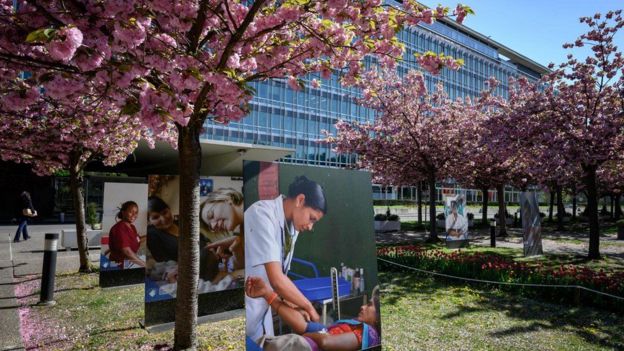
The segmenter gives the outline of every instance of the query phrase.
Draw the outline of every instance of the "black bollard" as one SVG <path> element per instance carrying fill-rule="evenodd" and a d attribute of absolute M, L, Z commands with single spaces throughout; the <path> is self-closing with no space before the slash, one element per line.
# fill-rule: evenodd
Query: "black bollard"
<path fill-rule="evenodd" d="M 491 247 L 496 247 L 495 230 L 496 232 L 496 221 L 497 220 L 493 219 L 491 220 L 490 221 L 490 243 Z"/>
<path fill-rule="evenodd" d="M 55 275 L 57 256 L 57 249 L 59 234 L 57 233 L 46 233 L 45 236 L 44 257 L 43 261 L 42 274 L 40 298 L 39 305 L 50 306 L 54 305 L 55 301 L 53 300 L 55 281 Z"/>

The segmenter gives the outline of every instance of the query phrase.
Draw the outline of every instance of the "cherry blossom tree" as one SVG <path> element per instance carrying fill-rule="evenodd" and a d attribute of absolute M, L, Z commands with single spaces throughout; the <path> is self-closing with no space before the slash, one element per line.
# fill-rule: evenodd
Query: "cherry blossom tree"
<path fill-rule="evenodd" d="M 572 178 L 580 170 L 588 200 L 588 210 L 590 226 L 588 258 L 593 259 L 600 258 L 599 241 L 597 171 L 606 162 L 616 159 L 622 150 L 620 141 L 624 124 L 623 107 L 624 79 L 621 73 L 624 68 L 622 54 L 613 43 L 613 39 L 624 25 L 620 11 L 611 11 L 605 15 L 597 14 L 592 17 L 584 17 L 579 20 L 590 28 L 588 32 L 580 36 L 574 43 L 563 45 L 567 48 L 590 46 L 593 53 L 581 61 L 568 54 L 568 60 L 557 67 L 551 65 L 553 71 L 531 88 L 532 96 L 518 99 L 519 103 L 510 112 L 509 123 L 517 123 L 514 130 L 508 123 L 509 137 L 521 142 L 516 145 L 532 145 L 526 149 L 535 151 L 537 164 L 527 169 L 537 174 L 536 179 L 555 180 Z"/>
<path fill-rule="evenodd" d="M 16 103 L 10 105 L 5 99 L 0 105 L 0 149 L 3 160 L 31 164 L 34 172 L 40 175 L 50 175 L 61 169 L 69 170 L 70 186 L 76 217 L 76 230 L 81 272 L 91 272 L 93 268 L 90 262 L 86 235 L 83 178 L 83 170 L 91 161 L 98 160 L 107 165 L 113 165 L 125 160 L 126 156 L 135 149 L 140 139 L 151 140 L 150 136 L 143 127 L 140 119 L 122 115 L 101 101 L 91 100 L 85 93 L 84 88 L 76 89 L 73 106 L 61 106 L 55 99 L 57 94 L 67 94 L 71 92 L 67 89 L 55 90 L 59 88 L 51 83 L 45 85 L 50 102 L 30 105 L 25 109 L 16 109 Z M 9 87 L 8 94 L 16 92 L 16 87 Z M 40 94 L 39 89 L 26 94 Z M 72 100 L 69 96 L 65 96 L 67 102 Z"/>
<path fill-rule="evenodd" d="M 433 94 L 427 91 L 422 73 L 411 70 L 402 79 L 395 73 L 387 71 L 379 73 L 372 71 L 366 74 L 365 82 L 359 103 L 376 111 L 377 115 L 374 122 L 362 124 L 341 121 L 336 124 L 337 132 L 336 136 L 328 136 L 328 141 L 336 144 L 336 151 L 343 153 L 355 153 L 359 155 L 359 166 L 368 169 L 388 184 L 415 184 L 422 179 L 426 179 L 429 189 L 430 212 L 431 226 L 429 240 L 434 241 L 439 240 L 435 223 L 435 202 L 436 198 L 435 187 L 436 181 L 453 175 L 454 170 L 462 144 L 460 134 L 463 118 L 467 118 L 462 103 L 451 103 L 440 85 Z M 448 67 L 458 69 L 458 65 Z"/>
<path fill-rule="evenodd" d="M 509 182 L 510 167 L 505 158 L 508 153 L 498 149 L 499 145 L 496 141 L 491 139 L 497 135 L 490 133 L 492 120 L 500 115 L 500 111 L 506 104 L 506 100 L 492 94 L 499 83 L 491 77 L 487 82 L 487 88 L 473 101 L 466 99 L 465 109 L 471 117 L 465 119 L 464 124 L 460 131 L 461 139 L 465 142 L 461 152 L 464 162 L 458 162 L 458 171 L 455 175 L 456 180 L 464 185 L 474 187 L 481 190 L 483 195 L 482 204 L 482 224 L 486 225 L 488 221 L 488 189 L 502 187 Z M 499 235 L 504 235 L 505 231 L 503 224 L 500 228 Z M 499 219 L 501 211 L 504 215 L 504 206 L 499 206 Z"/>
<path fill-rule="evenodd" d="M 597 172 L 598 186 L 602 194 L 609 193 L 613 198 L 614 211 L 612 215 L 615 220 L 622 218 L 622 211 L 620 203 L 624 189 L 624 161 L 620 159 L 620 160 L 609 161 L 602 165 Z"/>
<path fill-rule="evenodd" d="M 452 13 L 448 8 L 427 9 L 414 1 L 404 1 L 400 9 L 380 1 L 320 1 L 304 0 L 239 2 L 227 0 L 201 0 L 177 2 L 163 0 L 94 2 L 90 1 L 20 1 L 15 12 L 12 0 L 2 0 L 0 7 L 0 80 L 15 80 L 17 72 L 28 71 L 38 83 L 47 75 L 63 75 L 71 87 L 87 82 L 94 85 L 119 106 L 123 114 L 139 117 L 156 137 L 173 129 L 177 131 L 180 174 L 180 220 L 178 288 L 176 310 L 175 349 L 196 348 L 197 284 L 199 257 L 199 173 L 201 157 L 200 136 L 204 122 L 209 119 L 224 123 L 245 117 L 253 91 L 247 84 L 252 81 L 274 78 L 287 80 L 292 89 L 302 89 L 301 76 L 318 71 L 326 79 L 335 70 L 343 74 L 343 84 L 355 84 L 361 80 L 362 58 L 373 55 L 381 65 L 392 67 L 403 52 L 403 45 L 396 39 L 396 32 L 407 26 L 454 14 L 459 23 L 472 10 L 459 4 Z M 418 59 L 423 67 L 435 71 L 456 61 L 440 55 L 424 55 Z M 23 98 L 21 103 L 27 105 L 40 98 L 34 95 Z"/>
<path fill-rule="evenodd" d="M 529 97 L 535 94 L 524 79 L 519 85 L 512 79 L 509 84 L 510 88 L 508 100 L 494 93 L 499 83 L 492 77 L 487 82 L 487 87 L 466 109 L 472 109 L 473 117 L 466 121 L 462 130 L 462 137 L 465 141 L 463 167 L 459 173 L 459 182 L 481 189 L 484 195 L 482 208 L 483 216 L 483 223 L 487 223 L 487 191 L 491 188 L 496 189 L 498 202 L 498 236 L 507 236 L 506 221 L 507 214 L 504 193 L 506 185 L 512 185 L 521 189 L 526 189 L 532 182 L 535 175 L 531 173 L 530 161 L 535 157 L 532 149 L 523 144 L 523 139 L 518 136 L 518 132 L 522 130 L 518 120 L 524 121 L 524 117 L 514 112 L 525 103 Z"/>
<path fill-rule="evenodd" d="M 588 211 L 590 227 L 589 240 L 589 259 L 600 258 L 599 241 L 597 174 L 599 167 L 609 160 L 614 160 L 621 151 L 617 144 L 624 125 L 623 107 L 624 91 L 624 58 L 613 42 L 613 38 L 624 26 L 621 10 L 609 12 L 605 15 L 597 14 L 592 17 L 584 17 L 579 19 L 589 27 L 589 32 L 580 36 L 574 43 L 563 46 L 568 48 L 590 46 L 593 54 L 579 61 L 570 53 L 568 61 L 563 63 L 550 75 L 546 79 L 548 86 L 543 93 L 550 110 L 550 121 L 544 123 L 551 127 L 549 146 L 558 150 L 558 155 L 567 162 L 580 166 L 583 172 L 583 178 L 588 200 Z"/>

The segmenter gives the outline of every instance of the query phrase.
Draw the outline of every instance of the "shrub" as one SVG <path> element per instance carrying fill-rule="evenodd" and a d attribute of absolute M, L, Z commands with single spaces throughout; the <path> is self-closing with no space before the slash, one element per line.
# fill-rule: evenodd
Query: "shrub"
<path fill-rule="evenodd" d="M 506 213 L 506 217 L 509 218 L 513 219 L 514 217 L 510 214 L 507 212 Z M 497 211 L 494 215 L 494 218 L 498 219 L 499 216 Z"/>
<path fill-rule="evenodd" d="M 468 220 L 474 220 L 474 214 L 469 212 L 468 212 L 466 217 L 467 217 Z"/>
<path fill-rule="evenodd" d="M 89 202 L 87 206 L 86 220 L 87 224 L 91 225 L 93 227 L 94 224 L 99 223 L 99 220 L 97 212 L 97 204 L 93 202 Z"/>
<path fill-rule="evenodd" d="M 439 213 L 441 214 L 436 215 L 436 219 L 441 220 L 445 220 L 445 214 L 443 213 Z"/>
<path fill-rule="evenodd" d="M 398 215 L 394 214 L 386 215 L 388 214 L 377 214 L 374 216 L 374 220 L 377 221 L 399 221 L 400 219 L 400 217 Z"/>
<path fill-rule="evenodd" d="M 387 216 L 384 214 L 380 214 L 382 213 L 378 214 L 377 213 L 374 217 L 374 220 L 377 221 L 385 221 L 387 220 Z"/>

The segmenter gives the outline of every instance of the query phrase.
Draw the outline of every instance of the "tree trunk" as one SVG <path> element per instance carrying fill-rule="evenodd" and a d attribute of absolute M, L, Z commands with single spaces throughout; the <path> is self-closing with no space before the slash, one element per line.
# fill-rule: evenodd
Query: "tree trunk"
<path fill-rule="evenodd" d="M 504 194 L 504 185 L 498 185 L 497 188 L 497 193 L 499 208 L 499 214 L 498 212 L 499 222 L 500 222 L 498 236 L 501 237 L 507 236 L 506 225 L 506 210 Z"/>
<path fill-rule="evenodd" d="M 94 268 L 89 259 L 88 243 L 86 234 L 85 219 L 85 206 L 82 169 L 79 159 L 80 157 L 73 154 L 71 164 L 69 171 L 70 175 L 70 188 L 72 196 L 76 219 L 76 233 L 80 264 L 79 272 L 87 273 L 92 272 Z"/>
<path fill-rule="evenodd" d="M 589 246 L 588 259 L 600 259 L 599 243 L 600 237 L 598 215 L 598 197 L 596 179 L 596 166 L 587 166 L 583 167 L 584 173 L 584 178 L 587 195 L 587 210 L 589 222 L 589 227 L 590 231 L 589 236 Z"/>
<path fill-rule="evenodd" d="M 553 221 L 553 211 L 555 196 L 555 192 L 552 191 L 552 187 L 550 190 L 550 197 L 549 212 L 549 216 L 548 221 L 551 222 Z"/>
<path fill-rule="evenodd" d="M 622 209 L 620 204 L 621 200 L 621 194 L 618 193 L 615 197 L 615 209 L 614 207 L 615 220 L 619 220 L 622 216 Z"/>
<path fill-rule="evenodd" d="M 557 230 L 562 231 L 564 230 L 564 226 L 563 222 L 564 218 L 565 210 L 562 197 L 563 195 L 562 187 L 559 185 L 556 186 L 557 198 Z"/>
<path fill-rule="evenodd" d="M 180 234 L 178 238 L 178 277 L 175 316 L 174 350 L 197 350 L 197 336 L 196 332 L 198 305 L 199 251 L 199 207 L 200 203 L 199 180 L 201 161 L 201 146 L 199 141 L 200 127 L 191 123 L 184 127 L 178 127 L 179 136 L 178 137 L 180 188 Z"/>
<path fill-rule="evenodd" d="M 417 189 L 418 207 L 418 224 L 421 225 L 422 223 L 422 182 L 420 181 L 419 180 Z"/>
<path fill-rule="evenodd" d="M 488 222 L 488 188 L 486 187 L 481 190 L 483 195 L 482 204 L 482 225 L 487 228 Z"/>
<path fill-rule="evenodd" d="M 436 217 L 436 193 L 435 184 L 436 180 L 434 171 L 433 173 L 432 171 L 428 177 L 429 189 L 429 203 L 430 207 L 429 211 L 429 215 L 431 227 L 429 238 L 428 237 L 427 242 L 436 242 L 440 241 L 437 234 Z"/>
<path fill-rule="evenodd" d="M 611 202 L 610 210 L 611 208 L 610 214 L 610 218 L 613 219 L 615 218 L 615 198 L 613 194 L 612 194 L 608 196 L 610 196 L 610 204 Z"/>
<path fill-rule="evenodd" d="M 606 201 L 606 197 L 603 196 L 602 199 L 603 200 L 603 204 L 602 208 L 600 212 L 601 212 L 600 216 L 602 216 L 602 213 L 608 213 L 608 211 Z M 597 200 L 598 202 L 600 201 L 598 200 Z"/>
<path fill-rule="evenodd" d="M 576 188 L 574 185 L 573 189 L 572 206 L 572 219 L 576 220 L 577 204 L 577 195 Z"/>

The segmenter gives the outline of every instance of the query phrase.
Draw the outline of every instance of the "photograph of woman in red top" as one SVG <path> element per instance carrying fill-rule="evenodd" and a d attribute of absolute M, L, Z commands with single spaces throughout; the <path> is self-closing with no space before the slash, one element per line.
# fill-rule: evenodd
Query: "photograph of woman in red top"
<path fill-rule="evenodd" d="M 116 262 L 120 268 L 131 268 L 124 266 L 124 261 L 128 261 L 129 266 L 145 267 L 145 262 L 140 258 L 137 255 L 142 239 L 139 235 L 133 223 L 136 221 L 139 212 L 138 205 L 133 201 L 125 201 L 122 205 L 117 215 L 118 222 L 110 228 L 109 236 L 110 260 Z"/>

